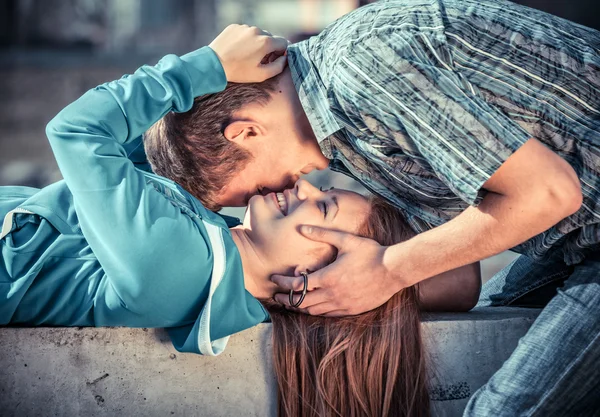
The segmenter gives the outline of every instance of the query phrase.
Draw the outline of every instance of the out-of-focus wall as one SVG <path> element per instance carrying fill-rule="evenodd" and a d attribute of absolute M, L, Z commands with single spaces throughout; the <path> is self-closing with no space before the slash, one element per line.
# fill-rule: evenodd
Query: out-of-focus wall
<path fill-rule="evenodd" d="M 58 111 L 90 88 L 133 71 L 144 63 L 153 63 L 168 53 L 182 54 L 207 44 L 228 24 L 237 22 L 255 25 L 289 38 L 301 33 L 316 33 L 337 18 L 357 7 L 359 2 L 354 0 L 68 0 L 0 0 L 0 143 L 0 185 L 19 184 L 41 187 L 61 178 L 44 133 L 45 125 Z"/>

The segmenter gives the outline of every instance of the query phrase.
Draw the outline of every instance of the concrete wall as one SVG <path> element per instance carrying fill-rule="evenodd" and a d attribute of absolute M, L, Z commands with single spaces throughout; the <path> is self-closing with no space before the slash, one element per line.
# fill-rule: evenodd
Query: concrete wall
<path fill-rule="evenodd" d="M 270 325 L 262 325 L 232 337 L 224 355 L 214 358 L 179 353 L 174 350 L 164 330 L 109 328 L 1 328 L 0 333 L 0 416 L 209 416 L 213 417 L 258 416 L 274 416 L 276 399 L 270 356 Z M 536 317 L 539 310 L 511 308 L 492 308 L 461 314 L 436 314 L 426 318 L 423 327 L 432 370 L 432 395 L 434 416 L 459 416 L 470 395 L 489 378 L 510 354 Z"/>

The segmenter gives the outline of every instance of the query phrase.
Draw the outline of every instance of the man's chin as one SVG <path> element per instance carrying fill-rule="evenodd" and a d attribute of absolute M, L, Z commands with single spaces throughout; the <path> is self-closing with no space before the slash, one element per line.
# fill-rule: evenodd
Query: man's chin
<path fill-rule="evenodd" d="M 248 205 L 251 198 L 251 196 L 249 200 L 246 196 L 243 195 L 239 195 L 241 196 L 235 196 L 217 199 L 217 202 L 220 206 L 225 207 L 243 207 Z"/>

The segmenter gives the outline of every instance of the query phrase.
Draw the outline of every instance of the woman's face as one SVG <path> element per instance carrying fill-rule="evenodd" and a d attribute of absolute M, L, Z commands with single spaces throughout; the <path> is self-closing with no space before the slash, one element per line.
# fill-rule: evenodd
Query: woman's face
<path fill-rule="evenodd" d="M 313 225 L 352 233 L 356 233 L 368 214 L 370 206 L 367 199 L 359 194 L 349 191 L 334 189 L 322 191 L 304 180 L 299 180 L 293 189 L 286 190 L 282 193 L 272 193 L 265 196 L 257 195 L 250 199 L 244 223 L 254 247 L 260 254 L 266 264 L 264 268 L 272 274 L 299 275 L 301 271 L 314 271 L 324 266 L 334 253 L 334 248 L 327 244 L 310 240 L 299 233 L 299 226 L 304 225 Z"/>

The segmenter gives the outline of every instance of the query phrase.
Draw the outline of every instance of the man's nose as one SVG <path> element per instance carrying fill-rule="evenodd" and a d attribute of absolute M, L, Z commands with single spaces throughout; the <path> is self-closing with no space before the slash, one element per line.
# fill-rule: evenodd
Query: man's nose
<path fill-rule="evenodd" d="M 297 175 L 292 175 L 294 176 L 291 176 L 288 182 L 284 187 L 286 189 L 290 189 L 295 187 L 300 180 L 298 179 L 301 178 Z"/>
<path fill-rule="evenodd" d="M 323 170 L 329 167 L 329 160 L 323 156 L 322 160 L 314 161 L 313 161 L 302 169 L 301 172 L 303 174 L 308 174 L 314 171 L 315 170 Z"/>

